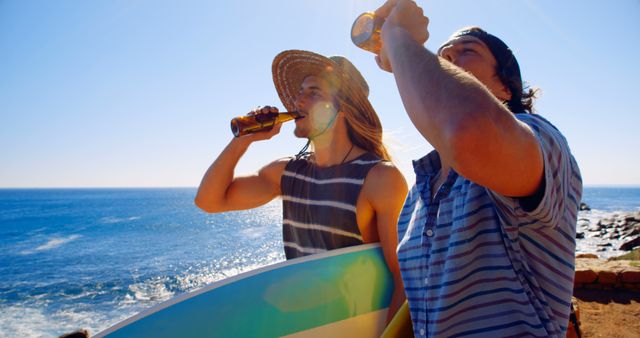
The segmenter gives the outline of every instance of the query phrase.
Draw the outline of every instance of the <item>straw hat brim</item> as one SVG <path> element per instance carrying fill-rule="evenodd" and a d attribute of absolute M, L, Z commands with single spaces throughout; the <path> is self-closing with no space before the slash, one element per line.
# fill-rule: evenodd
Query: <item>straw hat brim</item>
<path fill-rule="evenodd" d="M 362 113 L 375 113 L 368 99 L 368 87 L 366 83 L 359 72 L 347 61 L 350 67 L 345 66 L 343 62 L 339 63 L 335 61 L 347 60 L 342 57 L 326 57 L 312 52 L 300 50 L 289 50 L 280 53 L 275 58 L 272 65 L 273 78 L 276 89 L 281 100 L 287 111 L 291 111 L 296 110 L 294 102 L 300 90 L 301 85 L 305 78 L 309 76 L 315 76 L 327 72 L 331 72 L 337 76 L 340 81 L 340 96 L 354 106 Z"/>

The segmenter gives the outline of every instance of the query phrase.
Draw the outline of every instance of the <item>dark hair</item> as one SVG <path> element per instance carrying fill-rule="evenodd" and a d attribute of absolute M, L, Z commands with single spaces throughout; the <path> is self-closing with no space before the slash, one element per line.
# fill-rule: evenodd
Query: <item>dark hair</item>
<path fill-rule="evenodd" d="M 468 27 L 460 30 L 453 34 L 449 41 L 462 36 L 472 36 L 481 40 L 489 49 L 496 59 L 496 73 L 503 84 L 507 86 L 511 94 L 511 99 L 505 102 L 510 111 L 515 114 L 522 113 L 533 113 L 533 102 L 538 93 L 538 88 L 532 89 L 522 81 L 519 65 L 511 49 L 500 39 L 478 27 Z M 443 47 L 450 43 L 446 42 Z"/>

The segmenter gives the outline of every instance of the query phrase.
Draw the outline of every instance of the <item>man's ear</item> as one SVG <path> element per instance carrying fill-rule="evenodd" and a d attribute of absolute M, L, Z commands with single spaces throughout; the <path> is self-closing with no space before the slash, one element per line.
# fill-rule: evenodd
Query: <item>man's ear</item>
<path fill-rule="evenodd" d="M 500 83 L 501 84 L 498 93 L 497 94 L 499 100 L 506 102 L 511 100 L 512 96 L 511 90 L 509 89 L 507 85 L 503 84 L 501 80 Z"/>
<path fill-rule="evenodd" d="M 337 114 L 338 114 L 342 113 L 342 109 L 340 101 L 337 96 L 338 95 L 333 95 L 332 102 L 335 110 L 336 108 Z"/>

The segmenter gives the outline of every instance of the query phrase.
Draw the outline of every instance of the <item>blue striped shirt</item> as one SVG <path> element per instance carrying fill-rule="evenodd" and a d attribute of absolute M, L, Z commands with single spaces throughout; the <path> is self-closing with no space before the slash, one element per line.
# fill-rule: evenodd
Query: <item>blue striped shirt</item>
<path fill-rule="evenodd" d="M 409 193 L 398 223 L 399 239 L 398 256 L 416 337 L 453 337 L 474 336 L 497 337 L 560 337 L 565 335 L 569 316 L 574 274 L 575 233 L 578 207 L 582 192 L 582 184 L 579 170 L 565 139 L 555 127 L 538 115 L 518 114 L 517 118 L 531 127 L 538 139 L 544 158 L 544 195 L 534 210 L 526 210 L 518 199 L 500 195 L 470 181 L 452 170 L 432 200 L 431 182 L 442 166 L 436 151 L 415 162 L 416 183 Z"/>

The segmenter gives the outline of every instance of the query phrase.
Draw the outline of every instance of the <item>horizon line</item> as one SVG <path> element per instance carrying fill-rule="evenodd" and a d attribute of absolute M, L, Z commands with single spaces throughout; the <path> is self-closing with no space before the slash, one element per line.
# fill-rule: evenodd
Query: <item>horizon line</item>
<path fill-rule="evenodd" d="M 66 186 L 46 186 L 42 187 L 0 187 L 0 190 L 50 190 L 93 189 L 197 189 L 199 186 Z M 640 188 L 640 184 L 584 184 L 583 188 Z"/>

